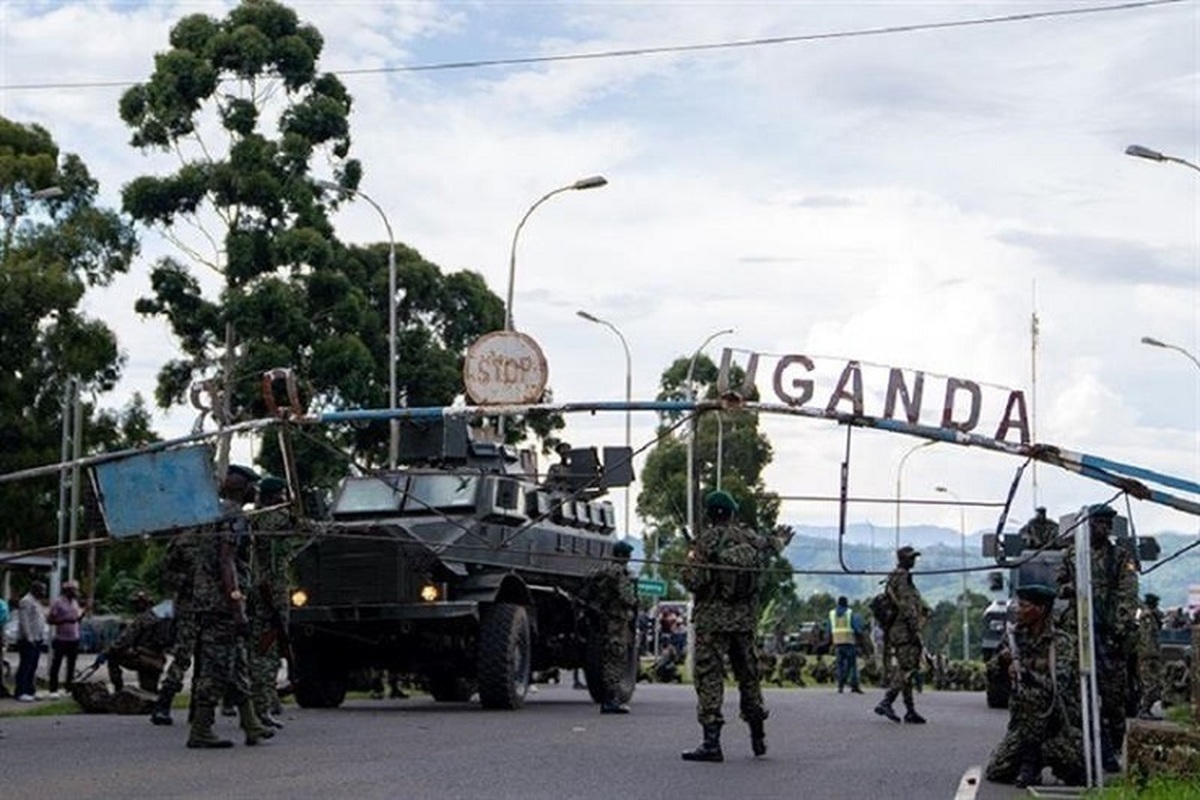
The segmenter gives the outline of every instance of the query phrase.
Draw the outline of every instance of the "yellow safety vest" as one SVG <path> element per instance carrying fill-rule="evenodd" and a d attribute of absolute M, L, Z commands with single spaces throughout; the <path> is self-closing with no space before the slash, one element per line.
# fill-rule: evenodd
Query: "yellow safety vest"
<path fill-rule="evenodd" d="M 843 615 L 838 615 L 836 606 L 830 613 L 829 618 L 833 645 L 854 644 L 854 635 L 852 627 L 852 612 L 848 607 Z"/>

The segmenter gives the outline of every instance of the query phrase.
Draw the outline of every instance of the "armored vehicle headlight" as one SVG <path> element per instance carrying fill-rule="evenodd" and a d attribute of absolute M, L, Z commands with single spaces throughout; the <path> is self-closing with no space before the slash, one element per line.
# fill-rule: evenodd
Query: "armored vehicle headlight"
<path fill-rule="evenodd" d="M 308 593 L 303 589 L 295 589 L 291 595 L 291 604 L 295 607 L 301 607 L 305 606 L 308 600 Z"/>
<path fill-rule="evenodd" d="M 422 600 L 426 602 L 434 602 L 442 598 L 442 589 L 438 584 L 424 584 L 420 589 L 419 595 Z"/>
<path fill-rule="evenodd" d="M 1002 631 L 1005 626 L 1005 619 L 994 619 L 989 622 L 989 628 L 994 631 Z"/>

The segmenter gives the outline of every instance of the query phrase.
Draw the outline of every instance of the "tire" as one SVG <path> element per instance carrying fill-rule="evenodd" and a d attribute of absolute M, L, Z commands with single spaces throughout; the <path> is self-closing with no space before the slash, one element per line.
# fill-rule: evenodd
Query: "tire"
<path fill-rule="evenodd" d="M 603 664 L 606 634 L 603 630 L 588 637 L 584 668 L 588 692 L 593 702 L 599 704 L 611 699 L 622 704 L 628 703 L 635 691 L 639 666 L 636 639 L 632 636 L 627 637 L 627 651 L 625 655 L 625 668 L 617 685 L 611 686 L 605 683 Z"/>
<path fill-rule="evenodd" d="M 336 708 L 344 701 L 348 682 L 348 674 L 345 668 L 326 657 L 317 654 L 322 650 L 328 652 L 328 648 L 321 648 L 316 643 L 303 647 L 297 654 L 298 680 L 295 689 L 295 696 L 298 705 L 303 708 Z"/>
<path fill-rule="evenodd" d="M 527 611 L 523 606 L 507 603 L 498 603 L 488 609 L 481 620 L 477 664 L 480 703 L 484 708 L 512 710 L 522 707 L 530 682 L 531 656 L 531 634 Z"/>
<path fill-rule="evenodd" d="M 469 702 L 476 690 L 474 682 L 466 678 L 449 675 L 430 676 L 428 683 L 428 690 L 435 701 L 445 703 L 454 702 L 458 703 Z"/>

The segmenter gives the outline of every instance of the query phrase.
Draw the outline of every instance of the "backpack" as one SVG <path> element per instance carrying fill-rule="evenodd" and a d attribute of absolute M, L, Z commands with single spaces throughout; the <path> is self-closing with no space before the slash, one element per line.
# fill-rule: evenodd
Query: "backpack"
<path fill-rule="evenodd" d="M 871 598 L 868 605 L 872 615 L 882 628 L 889 628 L 897 618 L 899 609 L 888 593 L 884 591 L 877 594 Z"/>
<path fill-rule="evenodd" d="M 721 601 L 734 603 L 750 601 L 757 595 L 759 587 L 759 576 L 758 571 L 760 567 L 759 554 L 755 546 L 741 537 L 731 538 L 725 540 L 717 552 L 716 563 L 723 568 L 716 570 L 717 596 Z"/>

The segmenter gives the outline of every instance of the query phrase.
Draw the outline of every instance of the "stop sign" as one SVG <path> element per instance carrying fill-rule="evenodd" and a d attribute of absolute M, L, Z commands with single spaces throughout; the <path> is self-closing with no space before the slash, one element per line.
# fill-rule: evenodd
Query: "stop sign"
<path fill-rule="evenodd" d="M 531 337 L 516 331 L 494 331 L 484 335 L 472 343 L 467 352 L 464 364 L 464 382 L 468 396 L 478 405 L 490 405 L 530 404 L 538 402 L 543 395 L 548 379 L 547 363 L 541 349 Z"/>

